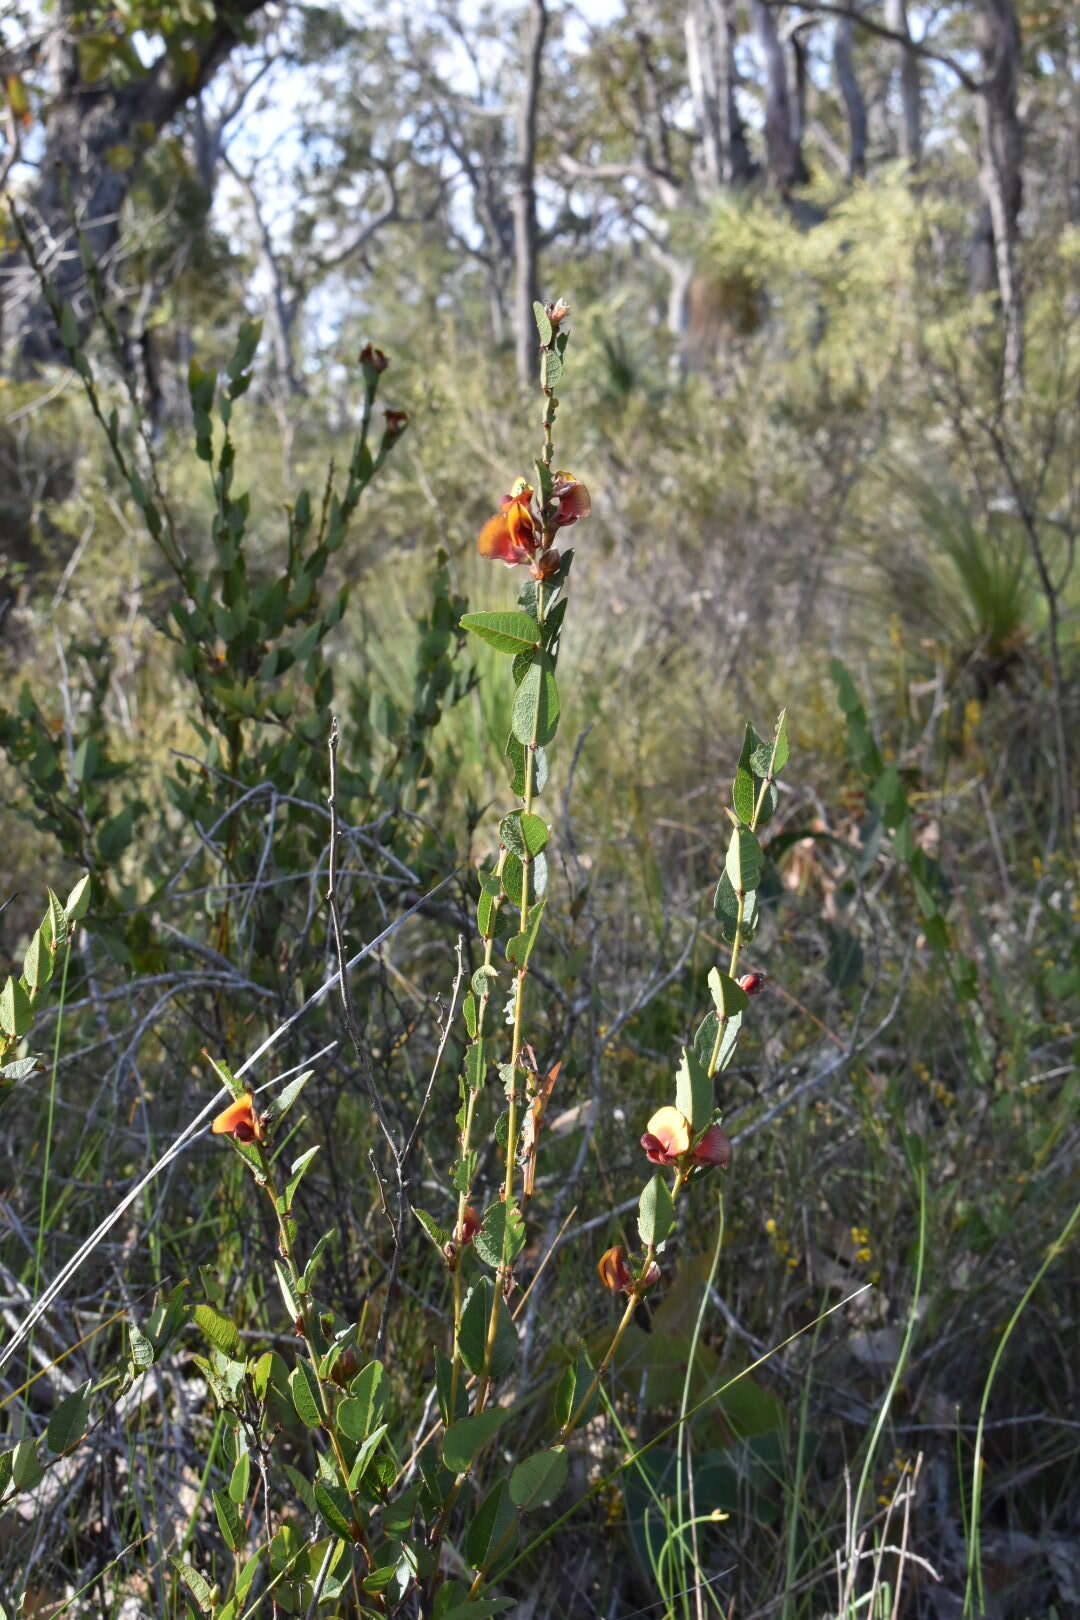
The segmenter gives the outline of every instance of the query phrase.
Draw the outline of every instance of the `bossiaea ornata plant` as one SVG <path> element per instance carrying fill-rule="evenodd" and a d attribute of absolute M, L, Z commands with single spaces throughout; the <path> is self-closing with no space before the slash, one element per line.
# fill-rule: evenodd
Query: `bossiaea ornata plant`
<path fill-rule="evenodd" d="M 319 1266 L 333 1231 L 310 1244 L 297 1217 L 296 1192 L 319 1155 L 317 1143 L 294 1157 L 286 1121 L 310 1076 L 302 1074 L 265 1108 L 220 1062 L 214 1066 L 233 1096 L 212 1127 L 241 1159 L 277 1228 L 274 1282 L 288 1326 L 269 1348 L 246 1345 L 218 1302 L 206 1301 L 194 1314 L 211 1350 L 200 1362 L 226 1425 L 230 1479 L 213 1494 L 219 1529 L 234 1558 L 218 1568 L 216 1587 L 188 1560 L 178 1570 L 197 1605 L 217 1620 L 242 1620 L 264 1601 L 289 1614 L 429 1615 L 441 1620 L 498 1613 L 502 1603 L 491 1590 L 534 1538 L 550 1533 L 550 1505 L 569 1493 L 569 1453 L 585 1420 L 595 1412 L 617 1351 L 646 1294 L 661 1287 L 681 1210 L 702 1180 L 721 1177 L 733 1161 L 716 1094 L 761 975 L 744 971 L 741 956 L 756 927 L 763 854 L 757 835 L 776 805 L 776 779 L 789 753 L 783 715 L 769 743 L 748 728 L 734 783 L 731 838 L 714 905 L 728 960 L 709 975 L 714 1005 L 680 1055 L 670 1099 L 642 1121 L 638 1132 L 648 1174 L 639 1202 L 637 1251 L 615 1243 L 589 1263 L 597 1300 L 606 1289 L 624 1302 L 599 1356 L 580 1346 L 552 1383 L 546 1442 L 519 1454 L 514 1438 L 520 1419 L 537 1435 L 536 1390 L 520 1380 L 518 1320 L 543 1257 L 527 1247 L 547 1105 L 571 1060 L 545 1061 L 543 1028 L 532 1025 L 528 989 L 550 895 L 547 854 L 553 835 L 544 797 L 560 717 L 559 652 L 571 624 L 568 591 L 574 541 L 592 506 L 586 485 L 555 460 L 554 431 L 569 340 L 568 310 L 561 303 L 535 307 L 541 354 L 542 442 L 531 471 L 517 477 L 478 537 L 481 555 L 517 570 L 521 583 L 515 607 L 467 613 L 461 626 L 502 655 L 514 688 L 505 756 L 514 803 L 499 817 L 496 850 L 480 874 L 476 921 L 482 956 L 464 991 L 460 1014 L 464 1035 L 453 1158 L 447 1170 L 443 1219 L 412 1201 L 413 1214 L 433 1246 L 445 1289 L 446 1331 L 431 1342 L 431 1381 L 405 1409 L 392 1366 L 370 1354 L 376 1340 L 366 1319 L 345 1320 L 318 1301 Z"/>

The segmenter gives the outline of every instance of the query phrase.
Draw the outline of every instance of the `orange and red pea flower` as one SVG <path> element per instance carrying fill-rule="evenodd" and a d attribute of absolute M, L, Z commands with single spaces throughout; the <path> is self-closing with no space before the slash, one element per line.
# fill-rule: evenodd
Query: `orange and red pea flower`
<path fill-rule="evenodd" d="M 598 1263 L 598 1274 L 604 1286 L 614 1292 L 624 1292 L 628 1294 L 633 1290 L 636 1280 L 627 1261 L 626 1249 L 620 1244 L 605 1250 Z M 640 1280 L 641 1288 L 651 1288 L 660 1278 L 662 1272 L 656 1261 L 652 1259 Z"/>
<path fill-rule="evenodd" d="M 680 1111 L 672 1106 L 664 1106 L 653 1114 L 641 1139 L 641 1144 L 650 1162 L 662 1165 L 668 1165 L 676 1162 L 689 1150 L 691 1141 L 690 1126 Z"/>
<path fill-rule="evenodd" d="M 731 1161 L 732 1145 L 725 1132 L 717 1125 L 710 1125 L 699 1140 L 694 1144 L 690 1124 L 678 1109 L 669 1105 L 660 1109 L 653 1114 L 641 1139 L 641 1144 L 650 1162 L 665 1166 L 677 1163 L 688 1156 L 693 1163 L 727 1168 Z"/>
<path fill-rule="evenodd" d="M 532 507 L 534 489 L 520 478 L 512 492 L 503 499 L 499 512 L 483 526 L 477 545 L 481 555 L 511 566 L 528 563 L 541 570 L 537 577 L 547 577 L 558 568 L 558 556 L 545 551 L 543 526 L 534 515 Z M 559 471 L 554 476 L 547 518 L 548 526 L 557 528 L 571 525 L 590 513 L 591 503 L 586 487 L 570 474 Z"/>
<path fill-rule="evenodd" d="M 598 1274 L 604 1286 L 614 1292 L 625 1291 L 632 1287 L 633 1278 L 626 1260 L 626 1250 L 622 1245 L 616 1245 L 606 1250 L 598 1262 Z"/>
<path fill-rule="evenodd" d="M 246 1143 L 261 1141 L 264 1133 L 259 1115 L 255 1112 L 253 1094 L 249 1091 L 244 1093 L 217 1116 L 212 1123 L 212 1134 L 232 1135 L 237 1141 Z"/>

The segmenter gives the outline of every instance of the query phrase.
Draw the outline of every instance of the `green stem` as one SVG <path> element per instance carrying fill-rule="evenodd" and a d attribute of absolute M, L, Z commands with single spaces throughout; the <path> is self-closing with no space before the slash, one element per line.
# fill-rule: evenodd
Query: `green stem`
<path fill-rule="evenodd" d="M 322 1426 L 332 1451 L 342 1487 L 348 1496 L 354 1523 L 360 1531 L 359 1545 L 369 1572 L 375 1568 L 375 1561 L 362 1525 L 363 1508 L 349 1482 L 350 1471 L 333 1424 L 333 1401 L 320 1370 L 321 1359 L 312 1318 L 312 1303 L 296 1259 L 290 1213 L 282 1212 L 268 1159 L 261 1143 L 255 1143 L 260 1165 L 260 1179 L 272 1206 L 279 1233 L 280 1251 L 288 1269 L 291 1284 L 300 1309 L 300 1326 L 323 1414 Z"/>
<path fill-rule="evenodd" d="M 646 1293 L 648 1286 L 639 1279 L 629 1293 L 627 1306 L 604 1355 L 583 1398 L 571 1412 L 559 1433 L 559 1442 L 565 1441 L 578 1425 L 597 1391 L 632 1320 L 637 1306 Z M 675 1205 L 686 1182 L 686 1176 L 680 1168 L 676 1168 L 671 1202 Z M 646 1277 L 656 1254 L 655 1244 L 648 1244 L 639 1278 Z"/>
<path fill-rule="evenodd" d="M 980 1516 L 983 1463 L 982 1449 L 987 1411 L 991 1392 L 1006 1346 L 1020 1318 L 1051 1264 L 1063 1251 L 1080 1219 L 1080 1202 L 1074 1208 L 1058 1236 L 1048 1247 L 1043 1261 L 1014 1309 L 999 1340 L 988 1372 L 981 1400 L 976 1434 L 972 1479 L 966 1578 L 963 1611 L 964 1620 L 985 1611 L 985 1600 L 980 1552 Z"/>
<path fill-rule="evenodd" d="M 462 1294 L 461 1257 L 459 1252 L 453 1274 L 453 1317 L 451 1359 L 450 1421 L 453 1421 L 462 1365 L 460 1330 L 463 1303 Z M 468 1157 L 479 1090 L 469 1086 L 465 1104 L 466 1112 L 460 1140 L 462 1162 Z M 485 1039 L 486 1017 L 491 993 L 486 989 L 479 1001 L 477 1012 L 476 1040 Z M 469 1186 L 459 1193 L 456 1232 L 462 1230 L 471 1190 L 471 1181 Z M 483 967 L 491 970 L 495 940 L 493 932 L 485 940 Z M 505 864 L 506 850 L 501 850 L 495 870 L 500 878 Z M 485 975 L 485 985 L 491 981 Z"/>
<path fill-rule="evenodd" d="M 60 1049 L 71 948 L 70 933 L 65 945 L 59 1001 L 54 1038 L 48 1101 L 37 1240 L 35 1244 L 33 1294 L 36 1299 L 39 1287 L 48 1204 L 49 1179 Z"/>
<path fill-rule="evenodd" d="M 476 1406 L 477 1413 L 485 1408 L 490 1391 L 492 1362 L 497 1334 L 500 1302 L 509 1276 L 510 1213 L 513 1204 L 519 1125 L 518 1113 L 517 1074 L 523 1040 L 524 998 L 528 967 L 527 960 L 519 969 L 516 979 L 513 1030 L 509 1065 L 510 1073 L 506 1159 L 503 1200 L 508 1217 L 504 1225 L 501 1259 L 497 1270 L 487 1331 L 483 1368 Z M 523 806 L 524 816 L 533 813 L 535 766 L 540 714 L 538 706 L 534 721 L 532 739 L 526 749 Z M 529 923 L 531 858 L 527 856 L 522 861 L 522 892 L 520 914 L 520 933 L 526 933 Z M 536 581 L 537 624 L 543 628 L 545 614 L 544 583 Z"/>
<path fill-rule="evenodd" d="M 702 1521 L 694 1516 L 694 1502 L 690 1503 L 691 1519 L 683 1521 L 683 1478 L 691 1479 L 689 1463 L 685 1461 L 689 1428 L 686 1419 L 690 1403 L 692 1377 L 707 1304 L 719 1264 L 725 1226 L 723 1201 L 721 1196 L 718 1200 L 719 1215 L 716 1238 L 708 1275 L 703 1289 L 687 1355 L 685 1372 L 680 1404 L 680 1421 L 676 1441 L 676 1523 L 691 1531 L 691 1553 L 696 1590 L 700 1595 L 700 1587 L 696 1585 L 700 1570 L 698 1551 L 697 1524 Z M 680 1533 L 678 1540 L 670 1540 L 672 1560 L 678 1555 L 682 1569 L 685 1555 L 684 1536 Z M 683 1588 L 690 1583 L 682 1581 Z"/>
<path fill-rule="evenodd" d="M 742 1379 L 751 1376 L 772 1357 L 837 1312 L 843 1310 L 872 1286 L 867 1283 L 825 1310 L 803 1327 L 799 1328 L 719 1386 L 711 1389 L 689 1409 L 684 1418 L 679 1416 L 665 1426 L 610 1471 L 593 1482 L 570 1507 L 544 1527 L 525 1548 L 520 1551 L 502 1573 L 507 1574 L 536 1552 L 538 1547 L 548 1541 L 590 1501 L 609 1488 L 614 1481 L 678 1429 L 680 1424 L 722 1397 Z"/>
<path fill-rule="evenodd" d="M 737 908 L 735 932 L 727 971 L 728 977 L 734 979 L 742 949 L 746 899 L 746 890 L 738 890 L 737 895 Z M 769 771 L 762 781 L 755 803 L 749 826 L 751 832 L 755 834 L 768 789 L 774 781 L 776 752 L 779 737 L 774 739 Z M 720 1058 L 724 1033 L 729 1017 L 725 1016 L 719 1019 L 716 1035 L 710 1056 L 707 1071 L 710 1079 L 715 1076 Z"/>

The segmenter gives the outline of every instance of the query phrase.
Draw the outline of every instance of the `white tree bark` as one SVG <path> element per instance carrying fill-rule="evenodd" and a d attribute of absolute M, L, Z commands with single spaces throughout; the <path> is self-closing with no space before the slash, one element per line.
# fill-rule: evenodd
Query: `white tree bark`
<path fill-rule="evenodd" d="M 921 83 L 918 55 L 909 45 L 902 45 L 899 73 L 900 83 L 901 119 L 899 129 L 899 148 L 902 156 L 916 169 L 920 164 L 922 144 L 921 119 Z M 885 15 L 886 24 L 895 33 L 911 41 L 906 0 L 886 0 Z"/>

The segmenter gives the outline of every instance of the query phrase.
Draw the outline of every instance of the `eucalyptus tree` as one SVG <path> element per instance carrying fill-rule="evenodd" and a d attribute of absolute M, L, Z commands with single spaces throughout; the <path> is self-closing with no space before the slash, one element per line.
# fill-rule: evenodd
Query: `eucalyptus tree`
<path fill-rule="evenodd" d="M 120 239 L 122 213 L 144 159 L 187 104 L 200 95 L 229 56 L 253 36 L 267 0 L 202 0 L 195 6 L 179 0 L 138 0 L 121 11 L 101 0 L 58 0 L 52 8 L 9 16 L 3 35 L 3 74 L 13 108 L 11 84 L 18 85 L 17 117 L 9 122 L 10 163 L 7 177 L 36 240 L 38 254 L 63 301 L 71 303 L 80 322 L 85 319 L 84 272 L 80 250 L 102 270 L 114 259 Z M 62 352 L 30 267 L 20 253 L 8 256 L 2 266 L 8 332 L 25 364 L 59 358 Z"/>

